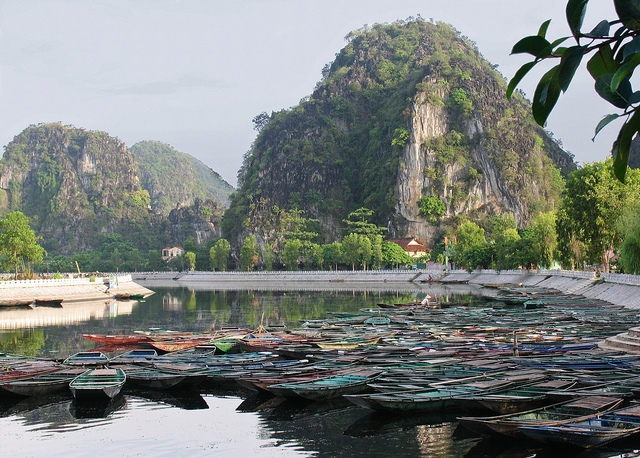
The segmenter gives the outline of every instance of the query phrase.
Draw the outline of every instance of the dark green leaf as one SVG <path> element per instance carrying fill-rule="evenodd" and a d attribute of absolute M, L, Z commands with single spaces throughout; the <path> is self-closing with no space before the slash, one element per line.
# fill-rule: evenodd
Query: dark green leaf
<path fill-rule="evenodd" d="M 606 74 L 614 74 L 617 70 L 617 65 L 613 58 L 613 54 L 611 49 L 607 43 L 599 47 L 598 52 L 594 54 L 587 64 L 587 68 L 592 77 L 596 80 Z"/>
<path fill-rule="evenodd" d="M 582 59 L 586 47 L 578 46 L 567 48 L 564 54 L 563 52 L 558 75 L 559 83 L 562 91 L 566 92 L 577 69 Z"/>
<path fill-rule="evenodd" d="M 513 46 L 512 50 L 512 54 L 527 53 L 539 58 L 543 58 L 549 56 L 549 51 L 545 56 L 543 52 L 551 45 L 545 38 L 538 36 L 530 36 L 522 39 Z"/>
<path fill-rule="evenodd" d="M 549 47 L 543 51 L 548 51 L 548 54 L 551 55 L 557 56 L 561 56 L 562 54 L 566 49 L 565 47 L 560 47 L 554 50 L 557 46 L 566 40 L 571 37 L 563 37 L 556 40 L 548 46 Z"/>
<path fill-rule="evenodd" d="M 640 102 L 640 91 L 637 91 L 633 93 L 629 99 L 629 105 L 631 105 L 636 104 Z"/>
<path fill-rule="evenodd" d="M 523 65 L 516 73 L 508 85 L 506 94 L 507 98 L 510 98 L 513 92 L 519 83 L 526 74 L 536 65 L 538 61 L 534 61 Z"/>
<path fill-rule="evenodd" d="M 541 24 L 541 25 L 538 32 L 538 36 L 545 38 L 547 30 L 551 21 L 552 20 L 548 20 Z"/>
<path fill-rule="evenodd" d="M 637 134 L 640 129 L 640 113 L 636 110 L 633 115 L 625 124 L 620 131 L 617 139 L 614 143 L 612 150 L 614 172 L 616 176 L 620 181 L 624 182 L 628 164 L 628 160 L 631 144 L 633 137 Z"/>
<path fill-rule="evenodd" d="M 622 54 L 622 62 L 628 60 L 629 56 L 636 55 L 640 50 L 640 37 L 637 37 L 632 40 L 623 46 L 621 50 Z"/>
<path fill-rule="evenodd" d="M 544 126 L 549 115 L 556 103 L 560 95 L 561 91 L 560 85 L 558 79 L 558 75 L 559 65 L 554 67 L 545 74 L 537 85 L 532 106 L 533 117 L 540 126 Z"/>
<path fill-rule="evenodd" d="M 567 21 L 574 37 L 579 38 L 577 37 L 581 34 L 580 30 L 582 26 L 586 11 L 588 0 L 569 0 L 566 9 L 566 13 Z"/>
<path fill-rule="evenodd" d="M 611 82 L 614 74 L 606 74 L 596 80 L 595 89 L 598 94 L 604 99 L 615 106 L 624 109 L 629 105 L 629 101 L 632 95 L 631 83 L 627 80 L 622 80 L 616 91 L 611 91 Z"/>
<path fill-rule="evenodd" d="M 595 133 L 593 139 L 592 137 L 592 141 L 596 139 L 595 138 L 602 129 L 611 122 L 618 118 L 621 115 L 615 114 L 610 114 L 606 116 L 598 123 L 598 124 L 595 130 Z"/>
<path fill-rule="evenodd" d="M 608 36 L 610 31 L 610 23 L 606 20 L 602 20 L 590 33 L 584 34 L 585 37 L 594 38 L 600 38 Z"/>
<path fill-rule="evenodd" d="M 640 65 L 640 54 L 636 54 L 630 61 L 625 63 L 621 65 L 612 78 L 611 87 L 611 91 L 616 91 L 621 83 L 622 81 L 630 79 L 637 66 Z"/>

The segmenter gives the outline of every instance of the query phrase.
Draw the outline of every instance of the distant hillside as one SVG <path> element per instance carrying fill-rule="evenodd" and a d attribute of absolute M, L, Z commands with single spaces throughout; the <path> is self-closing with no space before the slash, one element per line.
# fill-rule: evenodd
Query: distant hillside
<path fill-rule="evenodd" d="M 151 206 L 154 211 L 168 216 L 170 211 L 178 206 L 192 205 L 195 199 L 207 200 L 212 199 L 224 207 L 229 207 L 229 196 L 233 191 L 233 187 L 226 182 L 220 175 L 192 156 L 178 151 L 169 145 L 158 141 L 141 141 L 130 147 L 130 151 L 134 154 L 140 173 L 141 182 L 144 189 L 148 190 L 151 198 Z"/>
<path fill-rule="evenodd" d="M 476 46 L 449 25 L 416 19 L 385 25 L 379 24 L 351 33 L 347 44 L 337 55 L 312 94 L 295 107 L 258 118 L 259 134 L 244 162 L 239 175 L 239 188 L 223 221 L 223 234 L 238 242 L 251 233 L 268 242 L 269 235 L 263 231 L 273 209 L 301 208 L 307 216 L 318 220 L 324 241 L 330 241 L 341 238 L 340 225 L 348 213 L 363 206 L 373 210 L 378 225 L 388 228 L 391 236 L 412 236 L 428 242 L 460 215 L 476 220 L 490 214 L 513 213 L 520 226 L 525 225 L 536 213 L 553 208 L 560 196 L 563 175 L 577 168 L 572 158 L 533 120 L 529 103 L 518 94 L 507 101 L 505 79 L 483 58 Z M 424 197 L 444 203 L 445 215 L 421 215 L 420 203 Z"/>
<path fill-rule="evenodd" d="M 185 170 L 191 170 L 193 179 L 180 188 L 188 195 L 182 199 L 177 192 L 174 199 L 184 204 L 180 210 L 168 215 L 159 214 L 152 210 L 150 193 L 142 185 L 136 160 L 124 143 L 101 131 L 92 131 L 54 123 L 27 127 L 9 143 L 0 162 L 0 218 L 15 210 L 22 211 L 30 220 L 31 227 L 42 237 L 42 244 L 51 257 L 59 254 L 70 255 L 82 251 L 95 249 L 109 234 L 120 234 L 126 242 L 140 250 L 158 250 L 167 245 L 182 244 L 189 236 L 200 242 L 220 236 L 219 226 L 224 207 L 216 201 L 211 200 L 194 167 L 187 167 L 188 161 L 179 162 L 166 181 L 170 185 Z M 189 190 L 189 183 L 201 184 L 203 199 Z"/>

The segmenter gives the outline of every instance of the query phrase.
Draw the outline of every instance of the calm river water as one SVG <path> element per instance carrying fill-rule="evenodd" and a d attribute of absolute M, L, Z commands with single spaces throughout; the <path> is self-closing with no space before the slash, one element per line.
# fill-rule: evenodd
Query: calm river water
<path fill-rule="evenodd" d="M 149 392 L 125 393 L 110 404 L 87 407 L 76 405 L 70 394 L 38 400 L 11 400 L 0 398 L 0 456 L 155 456 L 175 456 L 284 457 L 288 456 L 367 457 L 415 456 L 428 457 L 483 457 L 568 456 L 563 450 L 533 449 L 518 443 L 474 437 L 457 426 L 456 418 L 441 415 L 397 416 L 375 413 L 344 402 L 298 404 L 274 398 L 258 398 L 245 391 L 223 391 L 211 389 L 205 392 L 172 394 Z M 414 290 L 390 291 L 341 290 L 325 291 L 277 291 L 243 290 L 212 291 L 200 286 L 196 289 L 146 285 L 157 293 L 144 301 L 77 303 L 64 304 L 63 308 L 38 308 L 31 310 L 0 310 L 0 351 L 48 357 L 63 358 L 78 351 L 94 348 L 94 343 L 82 337 L 84 333 L 121 334 L 155 327 L 175 330 L 202 331 L 228 326 L 255 328 L 260 324 L 299 327 L 300 320 L 323 318 L 330 311 L 350 311 L 373 306 L 379 302 L 396 302 L 422 298 L 426 292 L 417 285 Z M 475 294 L 472 290 L 435 286 L 428 290 L 431 295 L 452 297 L 458 294 Z M 582 456 L 623 456 L 619 450 L 611 449 Z"/>

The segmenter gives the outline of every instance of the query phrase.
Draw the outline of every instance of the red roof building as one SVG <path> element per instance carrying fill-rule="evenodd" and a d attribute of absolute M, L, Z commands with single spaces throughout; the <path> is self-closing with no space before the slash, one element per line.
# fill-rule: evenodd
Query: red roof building
<path fill-rule="evenodd" d="M 410 257 L 415 258 L 419 258 L 428 255 L 431 249 L 422 244 L 414 238 L 399 238 L 387 240 L 400 246 Z"/>

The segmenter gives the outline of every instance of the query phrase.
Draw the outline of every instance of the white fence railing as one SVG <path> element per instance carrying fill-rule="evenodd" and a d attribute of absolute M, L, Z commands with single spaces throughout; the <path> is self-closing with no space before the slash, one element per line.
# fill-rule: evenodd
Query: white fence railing
<path fill-rule="evenodd" d="M 95 277 L 91 278 L 87 277 L 81 277 L 79 278 L 45 279 L 29 280 L 10 280 L 0 281 L 0 289 L 13 288 L 27 288 L 51 286 L 72 286 L 92 284 L 101 284 L 109 282 L 109 277 Z M 133 282 L 131 274 L 117 275 L 118 282 Z"/>

